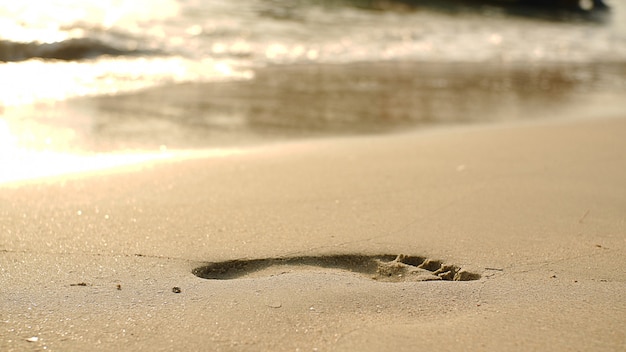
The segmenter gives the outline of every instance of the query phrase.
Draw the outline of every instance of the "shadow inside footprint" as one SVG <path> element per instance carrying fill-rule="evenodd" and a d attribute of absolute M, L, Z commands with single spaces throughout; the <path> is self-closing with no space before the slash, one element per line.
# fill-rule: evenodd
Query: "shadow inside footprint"
<path fill-rule="evenodd" d="M 224 280 L 278 275 L 310 267 L 330 269 L 337 269 L 357 273 L 374 280 L 389 282 L 403 282 L 445 280 L 450 281 L 467 281 L 479 279 L 481 275 L 469 272 L 455 265 L 444 264 L 439 261 L 416 256 L 401 255 L 376 255 L 372 256 L 358 255 L 301 256 L 297 257 L 272 258 L 245 260 L 235 260 L 213 263 L 194 269 L 193 274 L 201 278 L 215 280 Z"/>

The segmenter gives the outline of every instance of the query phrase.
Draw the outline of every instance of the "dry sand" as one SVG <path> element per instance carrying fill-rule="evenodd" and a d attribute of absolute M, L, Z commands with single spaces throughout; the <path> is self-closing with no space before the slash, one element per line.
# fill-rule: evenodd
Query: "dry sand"
<path fill-rule="evenodd" d="M 102 350 L 197 350 L 354 351 L 478 350 L 623 351 L 626 344 L 626 118 L 440 129 L 387 136 L 301 141 L 245 150 L 236 155 L 155 163 L 138 168 L 3 186 L 0 190 L 0 351 L 42 350 L 73 351 Z M 408 271 L 392 271 L 398 280 L 375 280 L 377 269 L 360 270 L 381 255 L 399 254 L 428 259 L 482 276 L 474 281 L 407 281 Z M 228 275 L 230 267 L 238 267 L 240 277 L 223 280 L 206 280 L 191 273 L 204 265 L 237 259 L 220 267 Z"/>

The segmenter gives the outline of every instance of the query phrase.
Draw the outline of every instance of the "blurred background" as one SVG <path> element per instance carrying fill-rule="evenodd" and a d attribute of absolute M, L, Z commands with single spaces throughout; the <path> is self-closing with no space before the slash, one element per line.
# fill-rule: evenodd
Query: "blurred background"
<path fill-rule="evenodd" d="M 214 148 L 323 136 L 383 133 L 432 126 L 531 119 L 620 115 L 626 110 L 626 1 L 574 0 L 431 0 L 241 0 L 237 2 L 202 0 L 25 0 L 3 1 L 0 7 L 0 161 L 6 174 L 11 163 L 32 163 L 32 153 L 55 152 L 82 154 Z"/>

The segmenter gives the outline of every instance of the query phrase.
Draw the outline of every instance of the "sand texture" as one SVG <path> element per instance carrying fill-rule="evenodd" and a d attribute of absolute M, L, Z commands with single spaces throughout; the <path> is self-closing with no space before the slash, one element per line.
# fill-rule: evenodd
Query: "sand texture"
<path fill-rule="evenodd" d="M 309 140 L 244 149 L 238 154 L 153 163 L 129 169 L 0 186 L 0 351 L 184 350 L 223 351 L 362 351 L 477 350 L 624 351 L 626 345 L 626 118 L 523 123 L 438 129 L 385 136 Z"/>

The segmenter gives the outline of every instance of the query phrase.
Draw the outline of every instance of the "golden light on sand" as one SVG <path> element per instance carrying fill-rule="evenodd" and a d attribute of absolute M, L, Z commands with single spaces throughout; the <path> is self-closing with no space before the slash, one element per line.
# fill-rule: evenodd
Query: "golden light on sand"
<path fill-rule="evenodd" d="M 104 154 L 74 154 L 55 152 L 44 152 L 13 149 L 10 155 L 3 150 L 0 156 L 0 163 L 2 167 L 0 171 L 0 185 L 15 183 L 32 180 L 44 180 L 48 178 L 75 174 L 99 172 L 100 171 L 120 169 L 124 167 L 133 166 L 167 160 L 181 160 L 197 158 L 219 158 L 241 153 L 235 149 L 219 149 L 199 151 L 180 151 L 170 152 L 165 150 L 158 152 L 124 152 Z"/>
<path fill-rule="evenodd" d="M 65 175 L 100 171 L 165 160 L 179 160 L 197 158 L 218 158 L 240 153 L 239 149 L 234 148 L 224 149 L 214 149 L 187 151 L 183 150 L 171 151 L 165 146 L 161 146 L 158 151 L 151 151 L 131 150 L 106 153 L 72 152 L 56 150 L 48 146 L 56 137 L 53 132 L 47 131 L 39 133 L 30 130 L 28 133 L 16 134 L 5 120 L 0 119 L 0 185 L 4 184 Z M 30 143 L 24 143 L 26 139 L 31 139 Z M 39 143 L 36 147 L 34 142 Z"/>
<path fill-rule="evenodd" d="M 146 154 L 116 154 L 76 155 L 52 152 L 15 151 L 13 155 L 0 161 L 4 167 L 0 173 L 0 184 L 21 181 L 50 177 L 76 173 L 89 172 L 125 166 L 151 161 L 172 158 L 171 154 L 164 153 Z"/>
<path fill-rule="evenodd" d="M 65 174 L 100 170 L 154 160 L 164 159 L 173 157 L 173 153 L 166 152 L 133 154 L 124 153 L 118 154 L 73 154 L 41 149 L 29 149 L 21 147 L 19 138 L 13 134 L 7 123 L 0 119 L 0 184 L 46 177 L 57 176 Z"/>

